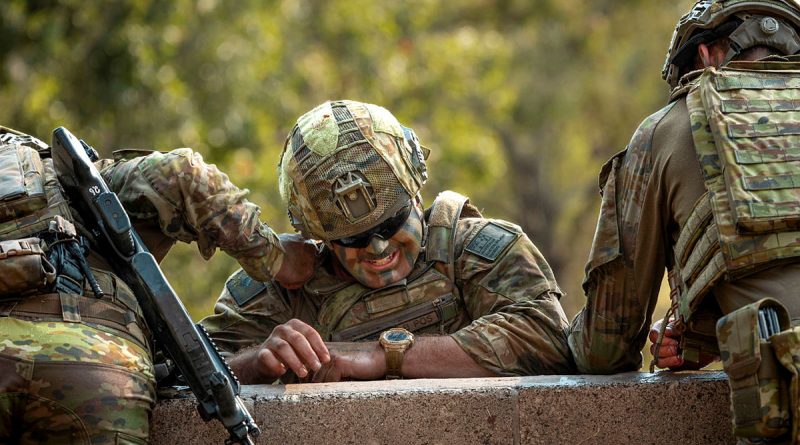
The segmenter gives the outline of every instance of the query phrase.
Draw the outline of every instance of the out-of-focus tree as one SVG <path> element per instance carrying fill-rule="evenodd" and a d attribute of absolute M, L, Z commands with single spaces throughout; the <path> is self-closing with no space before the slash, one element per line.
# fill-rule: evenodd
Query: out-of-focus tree
<path fill-rule="evenodd" d="M 54 126 L 65 125 L 108 156 L 113 149 L 131 147 L 161 149 L 190 145 L 230 174 L 236 183 L 251 190 L 250 198 L 263 207 L 263 219 L 278 231 L 290 230 L 275 184 L 275 168 L 284 138 L 299 115 L 326 99 L 350 98 L 384 105 L 419 133 L 422 143 L 432 149 L 425 198 L 429 202 L 439 190 L 452 189 L 465 193 L 488 215 L 518 222 L 547 256 L 568 296 L 563 301 L 571 316 L 584 303 L 580 286 L 599 205 L 596 176 L 604 160 L 624 146 L 638 122 L 665 102 L 667 90 L 659 75 L 672 27 L 689 2 L 540 0 L 411 0 L 400 2 L 337 0 L 177 0 L 61 1 L 7 0 L 0 10 L 0 122 L 46 138 Z M 165 260 L 164 269 L 196 318 L 209 313 L 227 275 L 237 266 L 222 254 L 206 264 L 190 246 L 180 246 Z"/>

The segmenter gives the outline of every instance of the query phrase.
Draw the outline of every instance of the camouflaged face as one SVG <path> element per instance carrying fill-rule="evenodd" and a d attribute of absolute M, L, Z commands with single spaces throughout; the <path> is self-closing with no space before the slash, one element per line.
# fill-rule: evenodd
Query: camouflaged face
<path fill-rule="evenodd" d="M 424 181 L 424 177 L 412 160 L 416 155 L 404 136 L 403 128 L 394 116 L 384 108 L 375 105 L 351 101 L 337 101 L 323 103 L 301 117 L 287 139 L 279 166 L 279 189 L 292 218 L 292 224 L 308 238 L 328 241 L 358 234 L 372 228 L 391 216 L 418 192 Z"/>
<path fill-rule="evenodd" d="M 367 339 L 376 337 L 365 325 L 388 318 L 414 332 L 434 335 L 449 334 L 477 363 L 501 375 L 528 375 L 550 373 L 572 373 L 574 368 L 566 341 L 566 318 L 558 300 L 561 292 L 549 267 L 539 251 L 516 225 L 503 221 L 478 218 L 465 218 L 458 221 L 455 232 L 455 282 L 448 278 L 447 265 L 419 258 L 406 282 L 379 289 L 370 289 L 331 271 L 332 254 L 326 250 L 328 257 L 302 289 L 286 291 L 273 282 L 258 288 L 252 286 L 237 273 L 229 282 L 246 283 L 241 292 L 226 287 L 215 307 L 215 314 L 202 321 L 217 344 L 229 353 L 264 342 L 275 327 L 293 318 L 303 320 L 319 331 L 325 341 L 352 338 L 342 334 L 357 332 Z M 440 323 L 430 309 L 435 301 L 444 301 L 453 297 L 456 303 L 441 308 L 444 323 Z M 479 255 L 466 250 L 470 244 Z M 499 247 L 491 250 L 487 245 Z M 249 291 L 257 288 L 255 295 Z"/>

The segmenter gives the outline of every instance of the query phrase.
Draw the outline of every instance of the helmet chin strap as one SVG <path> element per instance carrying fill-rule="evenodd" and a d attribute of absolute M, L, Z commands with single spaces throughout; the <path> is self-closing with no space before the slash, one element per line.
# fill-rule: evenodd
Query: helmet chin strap
<path fill-rule="evenodd" d="M 420 193 L 418 193 L 415 198 L 415 208 L 418 203 L 420 209 L 415 209 L 415 211 L 421 211 L 420 219 L 421 223 L 423 235 L 420 244 L 420 250 L 419 255 L 424 255 L 426 250 L 426 246 L 428 238 L 428 227 L 427 223 L 425 219 L 425 215 L 424 208 L 422 208 L 422 198 Z"/>
<path fill-rule="evenodd" d="M 800 51 L 800 37 L 792 26 L 780 19 L 769 16 L 759 15 L 749 15 L 743 18 L 743 22 L 727 36 L 731 42 L 730 47 L 724 59 L 724 65 L 732 60 L 744 50 L 758 46 L 765 46 L 781 51 L 783 55 L 791 55 Z"/>

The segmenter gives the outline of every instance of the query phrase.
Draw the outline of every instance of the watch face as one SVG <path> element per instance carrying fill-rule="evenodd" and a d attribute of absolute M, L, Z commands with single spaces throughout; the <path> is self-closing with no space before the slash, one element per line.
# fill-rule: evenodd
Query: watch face
<path fill-rule="evenodd" d="M 385 333 L 384 337 L 387 341 L 392 342 L 401 342 L 409 339 L 409 335 L 405 332 L 401 331 L 390 331 Z"/>

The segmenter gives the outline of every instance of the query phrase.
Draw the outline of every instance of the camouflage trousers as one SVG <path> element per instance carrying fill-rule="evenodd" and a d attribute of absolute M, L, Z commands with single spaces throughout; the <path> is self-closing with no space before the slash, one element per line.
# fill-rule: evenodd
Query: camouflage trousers
<path fill-rule="evenodd" d="M 137 344 L 114 334 L 108 329 L 101 330 L 83 323 L 29 321 L 8 317 L 0 317 L 0 444 L 146 444 L 149 432 L 149 420 L 155 401 L 153 365 L 149 353 Z"/>

